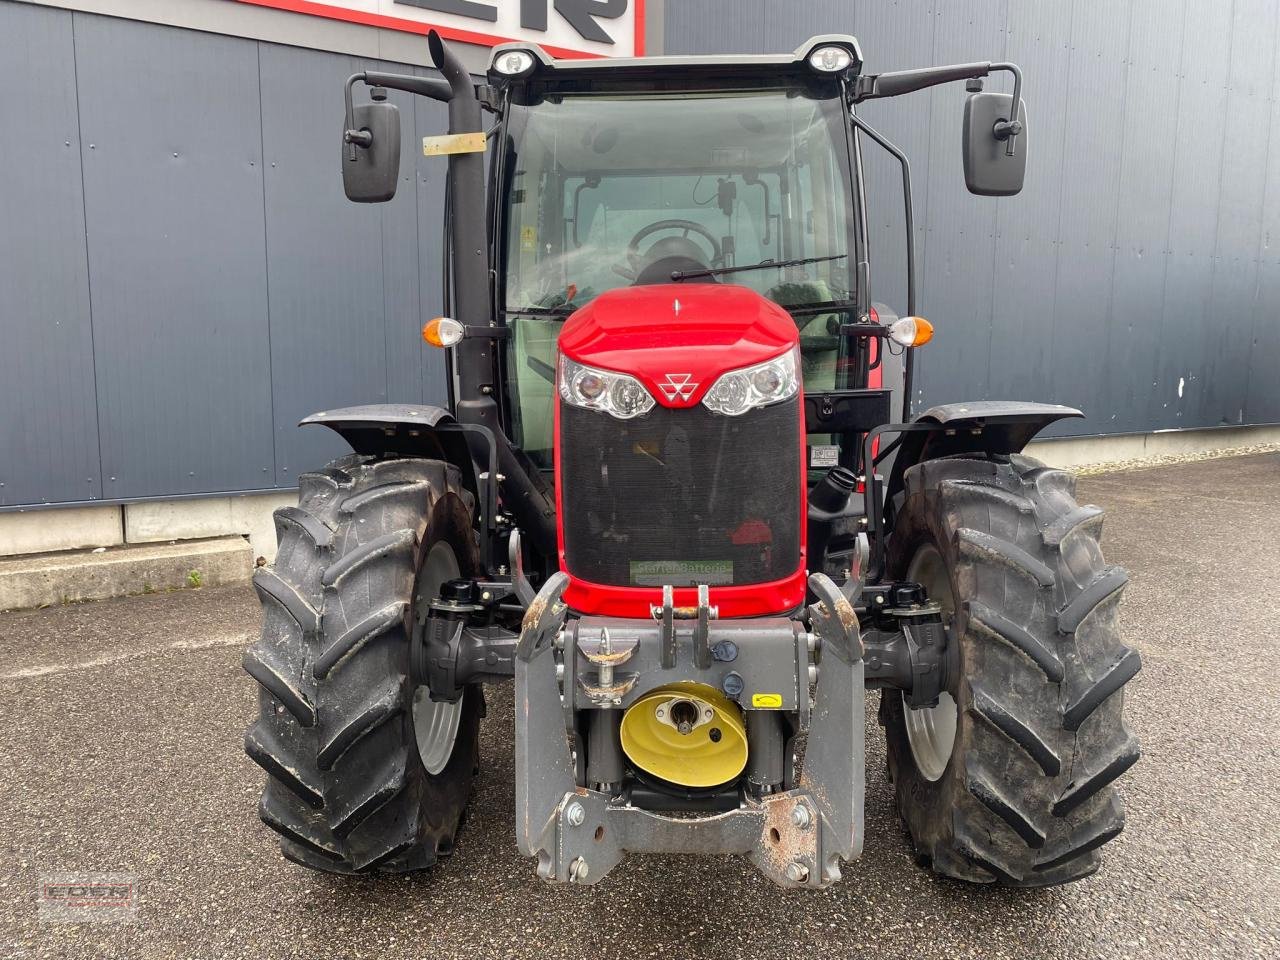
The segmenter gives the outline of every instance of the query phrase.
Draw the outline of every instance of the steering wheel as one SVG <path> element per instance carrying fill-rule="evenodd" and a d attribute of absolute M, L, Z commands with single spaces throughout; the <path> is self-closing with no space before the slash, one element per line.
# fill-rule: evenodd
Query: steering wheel
<path fill-rule="evenodd" d="M 639 249 L 640 243 L 653 234 L 665 230 L 680 230 L 682 237 L 687 240 L 691 232 L 698 233 L 711 249 L 712 255 L 707 266 L 716 267 L 723 264 L 723 252 L 720 242 L 707 227 L 695 221 L 684 219 L 664 219 L 650 224 L 639 230 L 628 243 L 625 254 L 628 265 L 615 265 L 614 270 L 621 275 L 633 280 L 648 266 Z"/>

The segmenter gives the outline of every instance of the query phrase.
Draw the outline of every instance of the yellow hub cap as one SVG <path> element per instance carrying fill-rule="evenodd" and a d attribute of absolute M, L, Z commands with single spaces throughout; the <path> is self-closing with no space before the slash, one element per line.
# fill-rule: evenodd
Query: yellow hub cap
<path fill-rule="evenodd" d="M 691 788 L 713 787 L 731 781 L 741 774 L 747 762 L 747 741 L 741 709 L 719 691 L 705 684 L 683 682 L 654 689 L 640 698 L 626 711 L 621 724 L 621 742 L 623 750 L 632 763 L 642 771 L 672 783 Z"/>

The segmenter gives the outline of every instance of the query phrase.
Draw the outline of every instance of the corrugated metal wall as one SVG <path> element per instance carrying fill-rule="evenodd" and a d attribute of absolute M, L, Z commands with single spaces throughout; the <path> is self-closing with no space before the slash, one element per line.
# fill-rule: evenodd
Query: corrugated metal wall
<path fill-rule="evenodd" d="M 918 406 L 953 400 L 989 398 L 1045 400 L 1079 406 L 1090 416 L 1057 432 L 1091 434 L 1280 421 L 1280 380 L 1271 369 L 1280 361 L 1280 248 L 1272 243 L 1280 212 L 1280 125 L 1276 68 L 1277 0 L 813 0 L 784 4 L 769 0 L 669 0 L 665 24 L 667 53 L 790 50 L 811 35 L 835 31 L 859 36 L 870 73 L 945 62 L 1012 59 L 1023 66 L 1032 139 L 1026 189 L 1020 197 L 998 200 L 971 197 L 964 191 L 959 145 L 965 90 L 958 84 L 863 107 L 864 116 L 907 150 L 913 160 L 921 279 L 920 308 L 939 330 L 934 343 L 921 351 Z M 873 297 L 903 307 L 901 198 L 897 168 L 871 145 L 867 152 L 873 226 Z M 1008 89 L 1008 79 L 997 79 L 989 89 Z"/>
<path fill-rule="evenodd" d="M 432 102 L 396 95 L 406 121 L 401 191 L 391 204 L 361 207 L 343 199 L 338 161 L 342 82 L 359 68 L 411 69 L 348 57 L 10 2 L 0 2 L 0 60 L 8 78 L 0 110 L 0 400 L 0 506 L 170 496 L 289 487 L 298 473 L 343 452 L 345 445 L 321 428 L 296 429 L 298 418 L 325 407 L 382 400 L 440 402 L 444 396 L 442 362 L 418 336 L 422 315 L 439 309 L 442 165 L 417 156 L 420 136 L 444 130 L 444 110 Z"/>
<path fill-rule="evenodd" d="M 343 200 L 337 160 L 341 80 L 371 61 L 0 0 L 0 60 L 8 77 L 0 119 L 0 507 L 292 487 L 296 475 L 345 449 L 324 431 L 294 427 L 307 412 L 347 403 L 443 399 L 441 359 L 417 338 L 421 318 L 438 310 L 442 165 L 416 156 L 416 137 L 444 129 L 440 105 L 395 95 L 418 129 L 405 137 L 404 185 L 393 204 L 360 208 Z M 870 71 L 988 58 L 1017 60 L 1025 68 L 1032 139 L 1027 190 L 1013 200 L 974 199 L 963 190 L 959 146 L 964 91 L 958 85 L 866 107 L 865 114 L 914 157 L 923 308 L 940 332 L 922 355 L 919 404 L 985 397 L 1051 400 L 1081 406 L 1091 418 L 1068 431 L 1098 433 L 1280 421 L 1280 250 L 1271 243 L 1280 208 L 1280 126 L 1277 113 L 1277 0 L 667 0 L 666 52 L 787 50 L 816 32 L 854 32 L 862 41 Z M 895 166 L 869 148 L 875 297 L 901 307 L 901 207 Z"/>

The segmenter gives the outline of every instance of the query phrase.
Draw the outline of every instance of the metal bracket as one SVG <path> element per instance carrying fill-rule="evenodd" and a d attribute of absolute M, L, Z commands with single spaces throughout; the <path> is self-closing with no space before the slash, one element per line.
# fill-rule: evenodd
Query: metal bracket
<path fill-rule="evenodd" d="M 567 609 L 560 599 L 570 580 L 559 570 L 548 579 L 527 610 L 517 648 L 515 681 L 516 733 L 516 830 L 518 847 L 525 855 L 538 858 L 539 873 L 545 877 L 555 876 L 556 811 L 564 794 L 575 789 L 573 760 L 564 726 L 553 720 L 562 707 L 556 668 L 554 639 L 561 629 Z"/>
<path fill-rule="evenodd" d="M 594 704 L 606 709 L 620 705 L 623 697 L 634 687 L 638 679 L 638 673 L 616 674 L 615 668 L 629 661 L 639 645 L 638 637 L 611 638 L 608 627 L 601 627 L 599 635 L 593 638 L 583 637 L 579 629 L 575 649 L 598 668 L 595 676 L 577 676 L 577 683 Z"/>
<path fill-rule="evenodd" d="M 611 800 L 605 793 L 577 788 L 560 796 L 555 815 L 555 857 L 538 873 L 546 879 L 589 885 L 599 882 L 629 853 L 736 854 L 745 856 L 770 879 L 782 887 L 820 889 L 840 878 L 838 869 L 834 874 L 821 866 L 839 852 L 825 850 L 823 845 L 829 835 L 820 827 L 820 803 L 810 791 L 799 789 L 773 794 L 760 800 L 748 799 L 741 807 L 718 814 L 694 818 L 669 816 Z"/>
<path fill-rule="evenodd" d="M 662 606 L 651 608 L 652 615 L 661 623 L 661 639 L 662 665 L 664 669 L 672 669 L 676 666 L 677 641 L 674 623 L 674 591 L 672 585 L 664 585 L 662 589 Z"/>
<path fill-rule="evenodd" d="M 521 533 L 518 528 L 512 530 L 508 540 L 508 562 L 513 590 L 520 603 L 527 608 L 533 601 L 535 593 L 524 571 Z"/>
<path fill-rule="evenodd" d="M 568 607 L 560 600 L 569 583 L 569 577 L 561 571 L 556 571 L 545 583 L 525 612 L 519 641 L 517 645 L 517 660 L 527 663 L 544 650 L 553 648 L 555 636 L 563 624 Z"/>
<path fill-rule="evenodd" d="M 811 622 L 815 630 L 822 638 L 824 651 L 833 647 L 841 658 L 847 662 L 861 661 L 863 654 L 860 625 L 852 605 L 842 591 L 824 574 L 812 574 L 808 581 L 809 588 L 817 598 L 817 602 L 809 607 Z"/>
<path fill-rule="evenodd" d="M 705 584 L 700 584 L 697 589 L 697 621 L 693 636 L 694 661 L 699 670 L 704 670 L 710 667 L 712 656 L 709 643 L 710 623 L 712 612 L 709 601 L 709 587 Z"/>
<path fill-rule="evenodd" d="M 858 858 L 863 844 L 863 806 L 865 773 L 864 714 L 865 688 L 860 623 L 849 601 L 825 574 L 811 575 L 808 585 L 819 601 L 810 607 L 811 621 L 822 642 L 822 656 L 803 771 L 799 784 L 814 796 L 821 818 L 821 884 L 840 879 L 840 862 Z"/>

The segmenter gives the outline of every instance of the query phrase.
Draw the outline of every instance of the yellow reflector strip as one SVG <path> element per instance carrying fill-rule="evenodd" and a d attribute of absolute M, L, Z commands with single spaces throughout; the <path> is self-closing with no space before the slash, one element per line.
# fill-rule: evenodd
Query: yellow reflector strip
<path fill-rule="evenodd" d="M 484 152 L 486 148 L 486 135 L 482 132 L 427 137 L 423 138 L 423 154 L 428 157 L 455 154 Z"/>

